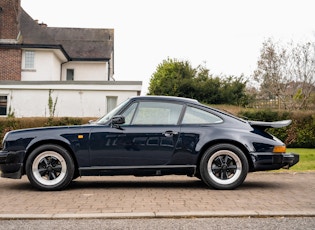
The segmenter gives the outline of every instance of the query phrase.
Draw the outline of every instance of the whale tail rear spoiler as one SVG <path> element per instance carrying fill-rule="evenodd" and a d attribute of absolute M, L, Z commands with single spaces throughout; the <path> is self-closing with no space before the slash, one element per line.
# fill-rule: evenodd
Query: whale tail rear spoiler
<path fill-rule="evenodd" d="M 270 128 L 280 128 L 285 127 L 291 124 L 292 122 L 292 120 L 284 120 L 280 121 L 271 122 L 255 121 L 248 121 L 251 126 L 263 129 Z"/>

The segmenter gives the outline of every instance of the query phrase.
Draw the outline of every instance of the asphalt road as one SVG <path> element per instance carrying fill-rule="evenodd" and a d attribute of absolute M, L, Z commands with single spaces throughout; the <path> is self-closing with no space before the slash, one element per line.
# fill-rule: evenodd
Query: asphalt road
<path fill-rule="evenodd" d="M 249 229 L 268 230 L 313 230 L 315 227 L 315 217 L 279 217 L 275 218 L 189 218 L 171 219 L 167 218 L 159 219 L 82 219 L 45 220 L 0 220 L 0 229 L 6 230 L 17 229 L 22 230 L 26 229 L 33 230 L 52 229 L 61 230 L 74 229 L 78 230 L 83 229 L 92 229 L 96 230 L 100 229 L 104 230 L 123 229 L 141 230 L 156 229 L 170 230 L 176 229 L 189 230 L 200 229 L 204 230 L 209 229 L 235 230 L 240 229 L 245 230 Z"/>

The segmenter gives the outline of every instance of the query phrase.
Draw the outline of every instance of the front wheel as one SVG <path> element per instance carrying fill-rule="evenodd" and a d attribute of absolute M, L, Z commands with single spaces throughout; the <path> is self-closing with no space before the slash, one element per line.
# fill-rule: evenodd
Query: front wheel
<path fill-rule="evenodd" d="M 67 150 L 57 145 L 43 145 L 34 150 L 29 156 L 26 162 L 26 173 L 31 184 L 35 187 L 41 190 L 61 190 L 65 188 L 72 180 L 74 175 L 74 164 L 72 158 Z"/>
<path fill-rule="evenodd" d="M 200 171 L 201 177 L 204 183 L 213 188 L 218 189 L 234 189 L 243 183 L 247 175 L 248 171 L 248 162 L 246 157 L 244 153 L 237 147 L 233 145 L 229 144 L 219 144 L 209 148 L 202 157 L 200 163 Z"/>

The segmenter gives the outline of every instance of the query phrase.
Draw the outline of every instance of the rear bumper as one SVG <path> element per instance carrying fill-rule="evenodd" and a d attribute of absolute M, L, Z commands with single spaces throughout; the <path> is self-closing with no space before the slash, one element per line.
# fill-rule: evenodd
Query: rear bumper
<path fill-rule="evenodd" d="M 23 173 L 23 160 L 25 153 L 24 151 L 10 152 L 4 151 L 0 151 L 0 176 L 6 178 L 20 179 L 22 177 Z"/>
<path fill-rule="evenodd" d="M 285 168 L 287 169 L 299 162 L 299 155 L 294 153 L 289 153 L 283 154 L 264 152 L 257 152 L 255 153 L 251 153 L 251 157 L 253 162 L 253 167 L 254 167 L 252 171 L 277 170 L 275 169 Z"/>

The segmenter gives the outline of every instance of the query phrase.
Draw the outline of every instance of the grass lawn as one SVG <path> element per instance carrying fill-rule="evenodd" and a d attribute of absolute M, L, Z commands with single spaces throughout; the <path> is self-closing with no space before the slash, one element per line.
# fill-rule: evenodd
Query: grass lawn
<path fill-rule="evenodd" d="M 290 168 L 290 170 L 295 171 L 315 171 L 315 148 L 288 148 L 287 151 L 287 153 L 291 153 L 290 152 L 294 153 L 298 153 L 300 156 L 300 161 L 294 166 Z"/>

